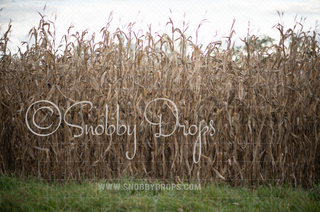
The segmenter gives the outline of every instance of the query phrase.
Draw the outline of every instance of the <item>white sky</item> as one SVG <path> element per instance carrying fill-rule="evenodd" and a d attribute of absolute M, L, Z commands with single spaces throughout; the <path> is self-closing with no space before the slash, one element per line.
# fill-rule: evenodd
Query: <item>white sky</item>
<path fill-rule="evenodd" d="M 301 18 L 307 18 L 304 22 L 304 30 L 315 29 L 316 23 L 320 16 L 320 0 L 268 0 L 231 0 L 227 1 L 215 0 L 137 0 L 93 0 L 89 1 L 81 0 L 59 0 L 55 1 L 51 0 L 0 0 L 0 8 L 4 9 L 0 12 L 1 36 L 4 34 L 10 19 L 12 20 L 12 32 L 10 38 L 11 42 L 8 46 L 14 54 L 22 41 L 29 41 L 27 36 L 30 29 L 34 26 L 38 26 L 40 18 L 38 12 L 42 13 L 45 3 L 46 7 L 45 15 L 49 16 L 53 15 L 51 20 L 54 20 L 54 13 L 58 14 L 56 22 L 57 34 L 57 40 L 60 41 L 63 35 L 66 34 L 68 28 L 72 23 L 75 26 L 72 32 L 89 29 L 89 33 L 97 32 L 106 25 L 110 12 L 114 10 L 113 20 L 111 24 L 112 31 L 118 27 L 121 28 L 130 22 L 137 22 L 133 30 L 137 31 L 140 29 L 147 30 L 147 25 L 152 24 L 152 32 L 170 32 L 171 26 L 164 27 L 171 17 L 176 27 L 182 29 L 182 20 L 189 22 L 189 28 L 186 33 L 192 36 L 195 42 L 196 29 L 201 21 L 206 18 L 209 21 L 200 28 L 198 43 L 202 43 L 205 45 L 212 41 L 220 40 L 229 34 L 233 19 L 236 19 L 235 27 L 236 37 L 244 38 L 247 34 L 249 20 L 250 22 L 250 34 L 254 34 L 258 35 L 265 34 L 277 39 L 279 36 L 278 30 L 272 27 L 278 23 L 283 21 L 285 28 L 293 28 L 296 15 L 299 22 Z M 284 12 L 284 17 L 281 21 L 276 11 L 277 10 Z M 239 38 L 235 44 L 240 44 Z M 184 19 L 184 12 L 186 15 Z"/>

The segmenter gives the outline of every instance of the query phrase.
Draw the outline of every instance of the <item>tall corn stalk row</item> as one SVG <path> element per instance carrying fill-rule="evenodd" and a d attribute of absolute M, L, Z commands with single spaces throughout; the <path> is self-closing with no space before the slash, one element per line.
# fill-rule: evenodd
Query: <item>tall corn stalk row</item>
<path fill-rule="evenodd" d="M 7 50 L 8 36 L 11 26 L 1 39 L 0 105 L 0 171 L 4 173 L 13 172 L 19 175 L 33 175 L 46 180 L 61 179 L 103 178 L 116 179 L 126 176 L 141 178 L 171 180 L 175 182 L 194 180 L 201 182 L 225 181 L 235 185 L 248 185 L 260 183 L 289 183 L 295 185 L 311 186 L 313 182 L 319 182 L 320 154 L 319 144 L 320 132 L 319 120 L 320 112 L 320 75 L 319 44 L 316 40 L 317 33 L 290 30 L 284 31 L 282 24 L 277 26 L 281 38 L 278 44 L 260 49 L 254 49 L 254 36 L 243 40 L 246 50 L 237 54 L 231 44 L 232 30 L 229 37 L 227 49 L 221 49 L 221 41 L 211 43 L 204 49 L 185 35 L 185 31 L 175 28 L 171 19 L 172 35 L 152 36 L 151 31 L 141 35 L 131 30 L 133 24 L 129 24 L 127 33 L 118 29 L 114 32 L 109 32 L 110 18 L 106 27 L 101 30 L 102 41 L 95 42 L 95 35 L 87 39 L 87 31 L 71 33 L 71 26 L 62 40 L 64 49 L 59 53 L 54 45 L 55 41 L 54 24 L 42 16 L 39 26 L 31 29 L 29 34 L 34 40 L 34 44 L 25 43 L 27 50 L 13 55 Z M 56 104 L 68 123 L 81 126 L 94 126 L 77 138 L 81 132 L 80 128 L 70 127 L 63 120 L 56 132 L 48 136 L 37 136 L 26 126 L 26 112 L 30 106 L 29 114 L 36 114 L 35 121 L 39 126 L 57 125 L 59 113 L 55 110 L 50 117 L 48 110 L 38 110 L 30 105 L 39 100 L 47 100 Z M 211 124 L 215 129 L 214 136 L 207 133 L 202 136 L 200 147 L 198 134 L 187 135 L 188 129 L 193 134 L 196 125 L 200 129 Z M 118 135 L 109 127 L 109 134 L 93 135 L 102 132 L 107 120 L 109 125 L 127 125 L 126 132 L 123 127 Z M 174 112 L 178 112 L 178 122 L 186 127 L 174 130 L 176 119 Z M 152 101 L 158 98 L 163 98 L 173 101 L 177 107 L 176 111 L 167 100 Z M 81 101 L 88 101 L 93 104 L 79 104 L 68 111 L 70 106 Z M 155 137 L 161 127 L 162 133 L 173 135 L 166 137 Z M 32 116 L 27 114 L 27 121 L 32 123 Z M 45 135 L 49 129 L 37 130 Z M 136 146 L 133 133 L 136 129 Z M 232 60 L 236 54 L 240 60 Z M 148 123 L 159 123 L 161 119 L 161 126 Z M 192 50 L 187 53 L 187 45 Z M 199 157 L 199 163 L 194 161 Z"/>

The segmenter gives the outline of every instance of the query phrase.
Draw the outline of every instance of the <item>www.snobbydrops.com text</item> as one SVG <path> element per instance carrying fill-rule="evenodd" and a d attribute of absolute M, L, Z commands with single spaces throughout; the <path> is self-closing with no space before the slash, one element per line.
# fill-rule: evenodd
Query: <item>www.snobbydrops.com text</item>
<path fill-rule="evenodd" d="M 201 184 L 167 184 L 159 183 L 161 184 L 156 184 L 128 183 L 124 183 L 122 184 L 118 183 L 114 184 L 108 183 L 98 183 L 98 187 L 100 191 L 107 190 L 105 191 L 116 190 L 137 190 L 135 191 L 144 190 L 157 190 L 155 191 L 162 190 L 201 190 Z"/>

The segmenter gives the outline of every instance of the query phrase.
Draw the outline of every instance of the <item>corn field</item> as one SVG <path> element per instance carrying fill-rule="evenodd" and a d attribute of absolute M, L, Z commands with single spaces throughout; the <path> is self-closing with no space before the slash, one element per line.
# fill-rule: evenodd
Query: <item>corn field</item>
<path fill-rule="evenodd" d="M 125 31 L 119 29 L 109 32 L 110 19 L 100 33 L 102 40 L 95 43 L 95 33 L 88 38 L 88 31 L 72 33 L 72 26 L 62 38 L 63 46 L 55 47 L 56 42 L 54 23 L 42 16 L 38 26 L 31 29 L 29 35 L 34 43 L 23 43 L 27 50 L 13 55 L 7 48 L 11 25 L 1 39 L 0 105 L 0 173 L 14 173 L 20 176 L 32 175 L 44 180 L 119 179 L 125 176 L 139 178 L 169 180 L 180 182 L 193 180 L 203 183 L 221 181 L 236 185 L 251 185 L 261 183 L 272 183 L 308 186 L 320 181 L 320 150 L 319 146 L 320 130 L 320 57 L 316 31 L 297 30 L 296 26 L 286 31 L 281 24 L 276 25 L 274 30 L 278 30 L 280 38 L 279 43 L 256 50 L 254 44 L 258 37 L 252 36 L 242 39 L 245 49 L 237 53 L 231 41 L 234 32 L 231 28 L 226 48 L 222 48 L 222 41 L 217 41 L 203 47 L 193 42 L 192 37 L 187 37 L 184 30 L 175 28 L 171 18 L 167 25 L 172 26 L 172 34 L 152 35 L 151 31 L 141 34 L 134 32 L 130 23 Z M 49 126 L 58 127 L 55 132 L 47 136 L 39 136 L 31 131 L 41 134 L 49 134 Z M 209 125 L 215 130 L 202 135 L 199 131 Z M 112 126 L 123 125 L 120 133 L 112 133 Z M 60 112 L 50 104 L 34 103 L 44 99 L 55 104 Z M 26 125 L 34 120 L 40 127 Z M 73 105 L 82 101 L 92 102 L 92 107 L 87 103 Z M 168 136 L 154 136 L 160 131 Z M 60 115 L 65 121 L 57 121 Z M 178 120 L 179 127 L 175 128 Z"/>

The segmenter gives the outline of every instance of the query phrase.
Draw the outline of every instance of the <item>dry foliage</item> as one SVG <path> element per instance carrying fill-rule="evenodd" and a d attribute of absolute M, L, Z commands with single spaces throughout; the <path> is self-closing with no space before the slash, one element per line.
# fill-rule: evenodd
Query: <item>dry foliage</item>
<path fill-rule="evenodd" d="M 103 41 L 94 43 L 94 34 L 91 39 L 85 39 L 87 32 L 71 34 L 71 26 L 63 39 L 65 49 L 59 55 L 54 44 L 54 24 L 42 17 L 38 28 L 30 29 L 30 36 L 36 41 L 32 45 L 25 43 L 28 51 L 13 55 L 7 50 L 8 32 L 1 38 L 0 107 L 0 172 L 5 173 L 12 171 L 19 175 L 31 174 L 43 179 L 59 179 L 104 178 L 117 179 L 127 175 L 139 178 L 174 180 L 174 181 L 197 180 L 203 183 L 220 180 L 236 185 L 247 185 L 273 182 L 309 186 L 314 182 L 319 182 L 320 154 L 319 142 L 320 134 L 319 118 L 320 114 L 320 73 L 319 44 L 316 40 L 317 33 L 293 29 L 284 31 L 282 25 L 277 25 L 281 38 L 279 44 L 259 50 L 252 49 L 254 36 L 244 39 L 246 51 L 238 54 L 238 60 L 233 60 L 236 53 L 231 43 L 232 29 L 226 49 L 220 50 L 221 42 L 210 43 L 204 50 L 197 45 L 172 23 L 172 35 L 152 36 L 150 32 L 140 36 L 131 30 L 132 24 L 128 26 L 127 33 L 118 29 L 114 32 L 107 31 L 111 18 L 106 27 L 101 30 Z M 58 105 L 62 114 L 74 103 L 87 100 L 93 103 L 94 107 L 90 112 L 88 105 L 74 107 L 65 115 L 69 123 L 96 126 L 105 123 L 105 105 L 109 106 L 108 123 L 116 125 L 117 119 L 116 108 L 119 103 L 119 122 L 127 126 L 137 126 L 137 153 L 131 161 L 126 158 L 126 151 L 131 158 L 134 148 L 133 135 L 86 135 L 76 138 L 80 131 L 63 123 L 55 133 L 46 137 L 35 136 L 27 127 L 25 120 L 27 108 L 37 100 L 49 100 Z M 217 132 L 211 137 L 208 132 L 202 139 L 202 154 L 199 163 L 193 162 L 193 151 L 198 135 L 184 135 L 182 130 L 176 130 L 172 136 L 156 138 L 155 133 L 159 131 L 159 127 L 150 125 L 143 115 L 146 105 L 156 98 L 168 98 L 178 106 L 179 123 L 187 126 L 212 123 Z M 172 132 L 174 117 L 166 101 L 157 101 L 148 107 L 146 116 L 157 123 L 162 113 L 163 132 Z M 44 111 L 35 116 L 36 122 L 46 127 L 52 122 L 56 124 L 57 110 L 50 119 Z M 187 46 L 193 49 L 187 54 Z M 38 108 L 30 108 L 33 113 Z M 43 133 L 47 130 L 37 131 Z"/>

